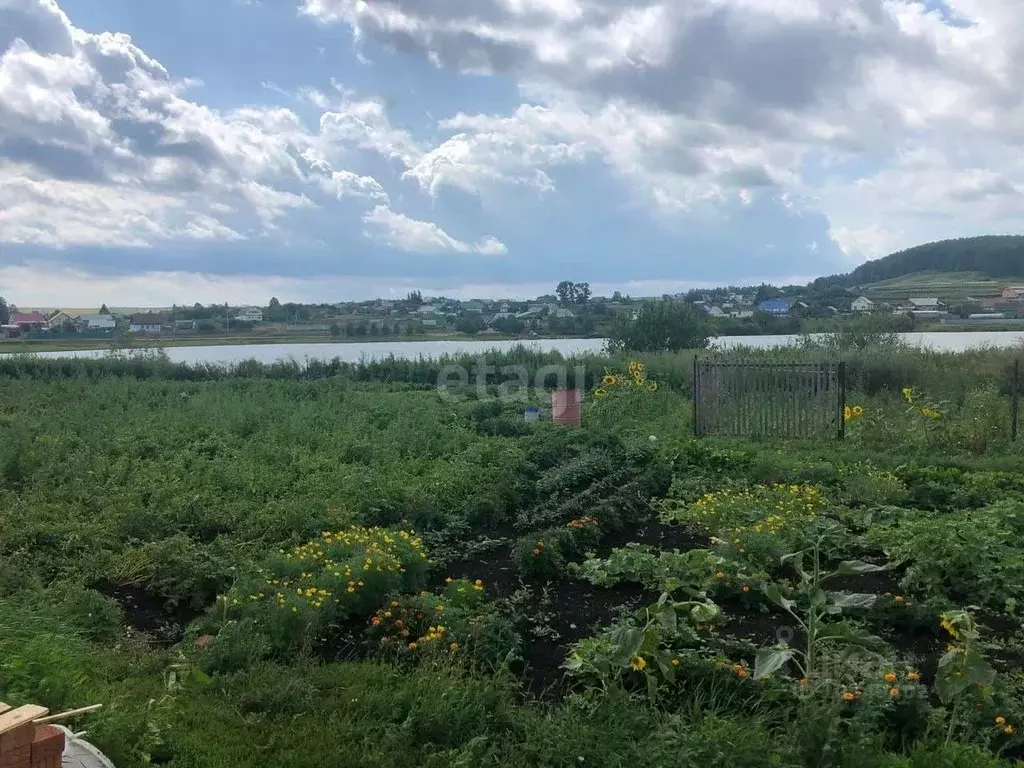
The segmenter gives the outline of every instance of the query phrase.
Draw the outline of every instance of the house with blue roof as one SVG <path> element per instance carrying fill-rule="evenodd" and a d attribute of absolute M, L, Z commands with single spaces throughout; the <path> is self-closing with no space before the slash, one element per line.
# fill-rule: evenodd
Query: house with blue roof
<path fill-rule="evenodd" d="M 770 299 L 759 302 L 758 306 L 758 311 L 766 313 L 775 316 L 788 316 L 790 311 L 791 305 L 789 301 L 782 299 Z"/>

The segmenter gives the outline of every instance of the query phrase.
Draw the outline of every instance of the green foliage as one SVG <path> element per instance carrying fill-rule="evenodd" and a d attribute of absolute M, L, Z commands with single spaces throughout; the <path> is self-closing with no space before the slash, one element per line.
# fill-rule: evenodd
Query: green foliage
<path fill-rule="evenodd" d="M 269 557 L 261 566 L 241 576 L 228 593 L 220 597 L 206 620 L 206 627 L 211 633 L 237 622 L 246 627 L 246 633 L 259 632 L 267 635 L 269 651 L 282 655 L 315 648 L 327 641 L 332 629 L 352 617 L 367 616 L 385 602 L 387 595 L 416 589 L 423 584 L 427 570 L 426 555 L 414 533 L 376 528 L 351 528 L 336 532 L 324 532 L 320 538 Z M 216 646 L 215 636 L 210 644 Z"/>
<path fill-rule="evenodd" d="M 706 348 L 710 335 L 706 322 L 690 304 L 681 301 L 661 300 L 641 304 L 635 319 L 621 315 L 617 317 L 610 334 L 609 345 L 612 350 L 632 352 L 672 352 L 685 349 Z"/>
<path fill-rule="evenodd" d="M 424 592 L 416 596 L 400 596 L 378 610 L 371 619 L 367 642 L 387 659 L 445 659 L 468 662 L 494 672 L 518 652 L 521 641 L 510 620 L 485 599 L 483 581 L 449 580 L 440 594 Z"/>
<path fill-rule="evenodd" d="M 658 550 L 647 545 L 628 544 L 625 548 L 615 548 L 607 558 L 588 558 L 578 569 L 579 576 L 597 586 L 608 587 L 624 582 L 634 582 L 642 584 L 649 589 L 671 593 L 679 593 L 688 597 L 706 594 L 748 596 L 766 576 L 763 572 L 753 571 L 746 562 L 727 559 L 711 550 L 693 549 L 685 552 Z"/>
<path fill-rule="evenodd" d="M 1024 553 L 1018 543 L 1024 533 L 1024 517 L 1019 504 L 1006 503 L 978 510 L 967 510 L 941 515 L 907 515 L 895 526 L 881 525 L 872 527 L 868 535 L 891 559 L 907 563 L 902 583 L 906 590 L 925 595 L 945 595 L 957 602 L 972 603 L 1002 610 L 1007 600 L 1019 596 L 1024 585 Z"/>
<path fill-rule="evenodd" d="M 861 265 L 847 275 L 818 279 L 813 285 L 838 284 L 854 287 L 924 271 L 955 272 L 978 272 L 994 277 L 1011 277 L 1020 273 L 1024 246 L 1024 236 L 981 236 L 934 242 L 914 247 Z"/>
<path fill-rule="evenodd" d="M 522 537 L 516 542 L 515 553 L 520 572 L 543 580 L 556 579 L 565 573 L 567 552 L 573 544 L 573 537 L 570 529 L 550 529 Z"/>

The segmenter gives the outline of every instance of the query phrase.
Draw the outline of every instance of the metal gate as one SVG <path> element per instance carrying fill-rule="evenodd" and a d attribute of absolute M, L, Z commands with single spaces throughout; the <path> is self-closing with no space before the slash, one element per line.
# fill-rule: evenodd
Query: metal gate
<path fill-rule="evenodd" d="M 776 363 L 707 361 L 695 357 L 693 375 L 693 421 L 695 436 L 710 436 L 808 438 L 826 438 L 843 439 L 845 430 L 844 410 L 845 406 L 846 375 L 844 363 Z"/>

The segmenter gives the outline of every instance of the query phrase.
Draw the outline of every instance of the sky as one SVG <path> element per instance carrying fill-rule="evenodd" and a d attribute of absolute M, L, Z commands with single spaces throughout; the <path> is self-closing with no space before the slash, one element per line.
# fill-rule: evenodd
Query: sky
<path fill-rule="evenodd" d="M 589 281 L 596 293 L 652 295 L 711 285 L 804 282 L 916 244 L 953 237 L 1024 232 L 1024 19 L 1015 0 L 292 0 L 0 0 L 0 294 L 21 306 L 166 305 L 177 303 L 329 302 L 404 295 L 413 289 L 456 297 L 528 297 L 550 292 L 560 280 Z"/>

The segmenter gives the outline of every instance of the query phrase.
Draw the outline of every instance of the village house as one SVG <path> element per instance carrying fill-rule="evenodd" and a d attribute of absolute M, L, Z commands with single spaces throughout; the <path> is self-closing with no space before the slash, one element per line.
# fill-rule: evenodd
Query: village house
<path fill-rule="evenodd" d="M 50 316 L 47 322 L 48 327 L 53 331 L 62 331 L 67 324 L 76 325 L 76 318 L 61 310 L 57 310 L 54 314 Z"/>
<path fill-rule="evenodd" d="M 22 313 L 16 312 L 11 314 L 9 325 L 16 326 L 23 332 L 38 331 L 48 326 L 45 316 L 37 312 Z"/>
<path fill-rule="evenodd" d="M 240 309 L 234 319 L 239 322 L 258 323 L 263 321 L 263 313 L 261 309 L 257 307 L 245 307 Z"/>
<path fill-rule="evenodd" d="M 860 296 L 852 301 L 851 306 L 851 311 L 856 312 L 871 312 L 875 307 L 875 303 L 863 296 Z"/>
<path fill-rule="evenodd" d="M 1014 286 L 1008 286 L 1003 289 L 1002 294 L 1002 298 L 1008 300 L 1020 302 L 1020 301 L 1024 301 L 1024 286 L 1018 285 Z"/>
<path fill-rule="evenodd" d="M 129 327 L 129 331 L 133 333 L 146 333 L 157 334 L 162 333 L 165 321 L 162 316 L 152 313 L 144 313 L 131 316 Z"/>
<path fill-rule="evenodd" d="M 760 302 L 758 305 L 758 311 L 766 313 L 775 316 L 788 316 L 790 311 L 790 302 L 783 299 L 769 299 Z"/>
<path fill-rule="evenodd" d="M 116 321 L 111 315 L 101 314 L 95 314 L 93 315 L 81 315 L 78 319 L 81 328 L 86 331 L 107 330 L 114 330 L 116 327 Z"/>

